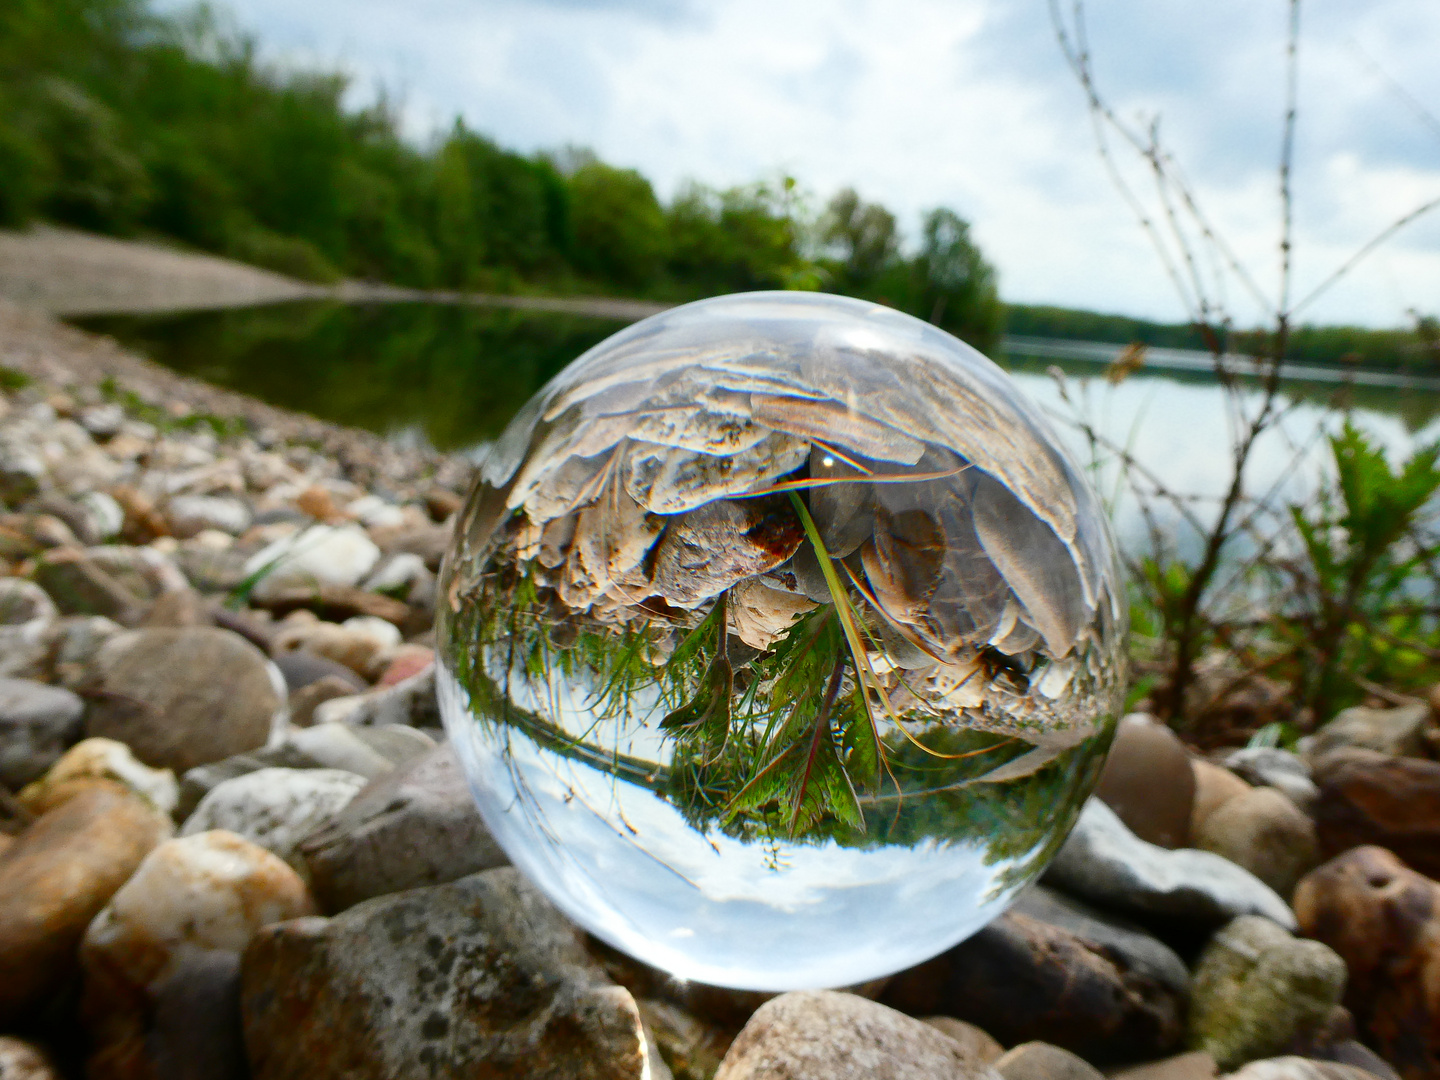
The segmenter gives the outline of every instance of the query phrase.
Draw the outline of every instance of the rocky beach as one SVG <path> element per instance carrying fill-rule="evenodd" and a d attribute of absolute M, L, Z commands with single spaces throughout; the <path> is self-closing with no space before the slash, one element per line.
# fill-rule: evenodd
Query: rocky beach
<path fill-rule="evenodd" d="M 1210 1080 L 1420 1080 L 1440 1073 L 1440 701 L 1376 702 L 1339 713 L 1293 750 L 1239 744 L 1199 753 L 1144 713 L 1124 719 L 1098 790 L 1044 878 L 982 932 L 920 966 L 862 986 L 770 996 L 676 981 L 588 938 L 517 873 L 485 830 L 439 723 L 434 677 L 435 576 L 469 481 L 470 460 L 401 445 L 189 380 L 37 312 L 0 301 L 0 1053 L 0 1080 L 479 1077 L 716 1080 Z"/>

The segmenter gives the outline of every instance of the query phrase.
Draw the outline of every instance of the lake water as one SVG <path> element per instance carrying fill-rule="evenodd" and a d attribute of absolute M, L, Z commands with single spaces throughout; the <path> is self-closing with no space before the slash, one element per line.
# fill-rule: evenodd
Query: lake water
<path fill-rule="evenodd" d="M 407 438 L 422 437 L 442 450 L 471 450 L 497 437 L 516 410 L 557 371 L 624 323 L 583 316 L 428 303 L 351 304 L 303 302 L 254 308 L 160 316 L 103 317 L 81 320 L 81 326 L 108 334 L 180 372 L 336 422 Z M 1220 495 L 1228 481 L 1232 403 L 1213 377 L 1201 371 L 1143 370 L 1114 386 L 1104 378 L 1103 349 L 1053 343 L 1044 355 L 1001 358 L 1023 389 L 1052 413 L 1060 430 L 1084 461 L 1090 450 L 1071 422 L 1084 419 L 1158 475 L 1173 490 L 1204 498 Z M 1257 446 L 1247 480 L 1251 491 L 1303 500 L 1328 458 L 1322 435 L 1338 426 L 1344 409 L 1397 459 L 1440 436 L 1440 391 L 1426 386 L 1355 386 L 1299 381 L 1286 383 L 1284 421 Z M 1140 521 L 1112 471 L 1101 470 L 1097 480 L 1103 496 L 1114 501 L 1121 542 L 1135 540 Z M 1050 372 L 1057 366 L 1065 374 L 1065 393 Z M 1259 395 L 1245 398 L 1253 409 Z"/>

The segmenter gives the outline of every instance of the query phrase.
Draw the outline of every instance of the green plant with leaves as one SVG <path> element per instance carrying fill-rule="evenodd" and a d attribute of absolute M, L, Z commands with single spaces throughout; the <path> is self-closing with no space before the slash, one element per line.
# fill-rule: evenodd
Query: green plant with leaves
<path fill-rule="evenodd" d="M 1359 695 L 1356 678 L 1386 684 L 1408 673 L 1394 668 L 1396 642 L 1434 638 L 1437 626 L 1432 614 L 1435 560 L 1440 554 L 1440 543 L 1424 513 L 1440 485 L 1440 443 L 1420 448 L 1395 470 L 1383 449 L 1349 421 L 1330 440 L 1335 478 L 1310 506 L 1292 505 L 1288 511 L 1301 544 L 1300 557 L 1280 561 L 1278 569 L 1287 579 L 1294 606 L 1276 618 L 1275 631 L 1294 650 L 1294 679 L 1304 702 L 1322 716 Z"/>

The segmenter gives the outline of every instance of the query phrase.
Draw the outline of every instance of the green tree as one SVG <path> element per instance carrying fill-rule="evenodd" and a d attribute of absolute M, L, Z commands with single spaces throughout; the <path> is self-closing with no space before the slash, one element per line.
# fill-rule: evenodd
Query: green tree
<path fill-rule="evenodd" d="M 633 169 L 620 169 L 594 160 L 580 166 L 569 178 L 574 245 L 573 254 L 576 269 L 600 281 L 612 281 L 631 288 L 643 288 L 657 281 L 667 252 L 666 219 L 649 181 Z"/>
<path fill-rule="evenodd" d="M 873 285 L 882 273 L 896 262 L 899 250 L 899 238 L 896 219 L 892 213 L 879 204 L 863 202 L 853 188 L 844 188 L 828 202 L 820 228 L 821 239 L 835 254 L 836 283 L 841 291 L 862 291 Z"/>

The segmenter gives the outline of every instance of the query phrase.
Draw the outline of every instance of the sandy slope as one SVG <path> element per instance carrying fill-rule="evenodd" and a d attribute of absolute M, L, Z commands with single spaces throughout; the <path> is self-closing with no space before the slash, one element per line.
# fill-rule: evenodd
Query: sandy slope
<path fill-rule="evenodd" d="M 422 301 L 496 306 L 631 320 L 654 314 L 670 305 L 635 300 L 579 297 L 500 296 L 406 289 L 348 281 L 332 289 L 312 285 L 224 258 L 180 251 L 149 242 L 120 240 L 49 226 L 38 226 L 23 233 L 0 231 L 0 297 L 59 316 L 154 312 L 242 306 L 311 297 L 331 297 L 348 301 L 379 302 Z"/>

